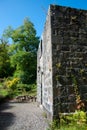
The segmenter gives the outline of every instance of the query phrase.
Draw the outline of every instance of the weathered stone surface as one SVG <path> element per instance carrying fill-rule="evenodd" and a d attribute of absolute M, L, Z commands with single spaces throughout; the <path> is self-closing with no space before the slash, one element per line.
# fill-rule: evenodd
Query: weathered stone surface
<path fill-rule="evenodd" d="M 76 84 L 78 93 L 80 96 L 82 101 L 83 101 L 87 100 L 87 49 L 87 11 L 85 10 L 80 10 L 67 7 L 63 7 L 55 5 L 50 5 L 43 34 L 42 43 L 40 43 L 38 51 L 38 61 L 37 70 L 39 70 L 37 73 L 38 94 L 37 98 L 39 103 L 50 113 L 52 118 L 50 119 L 57 117 L 59 112 L 73 112 L 76 108 L 76 103 L 75 86 Z"/>

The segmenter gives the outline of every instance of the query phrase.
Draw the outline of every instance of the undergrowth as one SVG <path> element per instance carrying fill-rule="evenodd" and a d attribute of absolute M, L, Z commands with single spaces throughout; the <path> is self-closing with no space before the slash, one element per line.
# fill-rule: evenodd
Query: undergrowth
<path fill-rule="evenodd" d="M 55 120 L 51 123 L 49 124 L 49 128 L 46 130 L 87 130 L 87 116 L 86 112 L 79 110 L 78 109 L 75 113 L 71 114 L 65 115 L 61 113 L 60 116 L 60 121 L 59 122 L 56 120 Z"/>

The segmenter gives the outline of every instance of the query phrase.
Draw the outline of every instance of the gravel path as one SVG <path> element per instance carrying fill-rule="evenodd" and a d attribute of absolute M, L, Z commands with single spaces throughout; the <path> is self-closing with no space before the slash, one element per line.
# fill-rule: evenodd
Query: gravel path
<path fill-rule="evenodd" d="M 0 130 L 46 130 L 47 126 L 47 122 L 45 118 L 43 116 L 43 112 L 38 106 L 37 108 L 37 103 L 19 103 L 7 102 L 9 103 L 5 103 L 1 105 L 0 106 Z"/>

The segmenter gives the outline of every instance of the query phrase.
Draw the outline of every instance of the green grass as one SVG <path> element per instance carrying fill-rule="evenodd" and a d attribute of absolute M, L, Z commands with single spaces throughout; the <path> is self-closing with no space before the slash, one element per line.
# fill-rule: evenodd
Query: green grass
<path fill-rule="evenodd" d="M 87 130 L 87 125 L 81 125 L 83 126 L 79 125 L 77 126 L 78 125 L 74 125 L 72 126 L 68 126 L 62 127 L 59 129 L 57 130 Z"/>
<path fill-rule="evenodd" d="M 66 125 L 67 126 L 61 126 L 60 128 L 54 127 L 46 129 L 48 130 L 87 130 L 87 125 L 74 125 L 70 126 Z"/>
<path fill-rule="evenodd" d="M 1 83 L 0 86 L 0 103 L 2 103 L 6 101 L 8 95 L 8 91 L 5 87 L 4 89 Z"/>
<path fill-rule="evenodd" d="M 4 97 L 8 95 L 8 91 L 5 89 L 1 89 L 0 91 L 0 95 Z"/>
<path fill-rule="evenodd" d="M 36 88 L 34 88 L 29 92 L 27 93 L 31 96 L 36 96 L 37 93 Z"/>
<path fill-rule="evenodd" d="M 3 86 L 2 83 L 0 83 L 0 90 Z"/>
<path fill-rule="evenodd" d="M 0 96 L 5 97 L 8 95 L 8 90 L 7 89 L 3 87 L 3 83 L 0 83 Z"/>

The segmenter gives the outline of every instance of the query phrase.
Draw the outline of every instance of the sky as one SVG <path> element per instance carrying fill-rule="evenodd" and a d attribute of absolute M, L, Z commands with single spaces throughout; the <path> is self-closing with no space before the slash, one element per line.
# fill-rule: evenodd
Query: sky
<path fill-rule="evenodd" d="M 43 31 L 44 26 L 46 18 L 46 14 L 48 10 L 49 5 L 51 4 L 55 4 L 63 6 L 67 6 L 80 9 L 84 9 L 87 10 L 87 0 L 0 0 L 0 37 L 2 36 L 3 32 L 8 26 L 12 26 L 13 29 L 15 29 L 23 24 L 24 19 L 27 17 L 29 18 L 32 23 L 33 23 L 37 33 L 37 36 L 41 36 L 41 35 Z"/>

